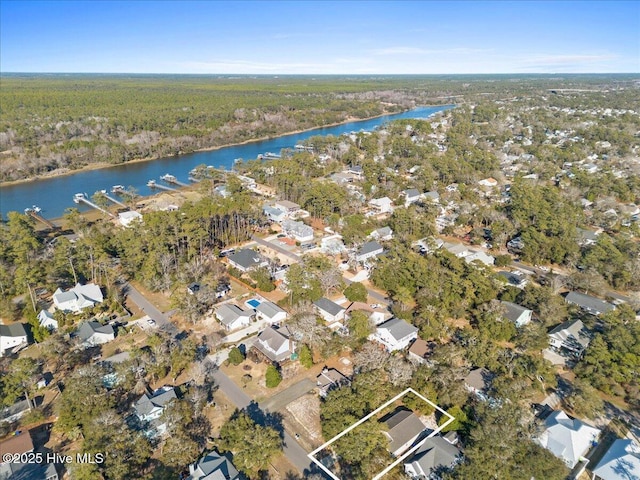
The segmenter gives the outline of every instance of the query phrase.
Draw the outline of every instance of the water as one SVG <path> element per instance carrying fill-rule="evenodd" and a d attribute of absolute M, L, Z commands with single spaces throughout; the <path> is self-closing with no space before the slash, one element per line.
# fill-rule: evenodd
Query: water
<path fill-rule="evenodd" d="M 452 108 L 452 104 L 446 106 L 422 107 L 409 111 L 368 120 L 350 122 L 336 126 L 326 127 L 295 134 L 284 135 L 273 139 L 226 147 L 210 151 L 200 152 L 143 162 L 125 164 L 103 169 L 79 172 L 75 174 L 31 181 L 26 183 L 0 187 L 0 212 L 16 211 L 21 212 L 26 208 L 36 205 L 42 208 L 42 215 L 47 218 L 61 217 L 67 208 L 75 207 L 82 211 L 90 210 L 88 206 L 74 204 L 72 199 L 75 193 L 87 193 L 90 197 L 96 191 L 104 189 L 110 190 L 113 185 L 133 186 L 140 195 L 147 196 L 158 192 L 147 187 L 147 183 L 151 178 L 162 184 L 158 177 L 169 172 L 179 180 L 187 183 L 190 170 L 199 165 L 211 165 L 218 168 L 231 169 L 236 158 L 251 160 L 267 152 L 279 153 L 283 148 L 291 148 L 312 136 L 340 135 L 347 132 L 364 130 L 369 131 L 392 120 L 407 118 L 426 118 L 438 112 Z"/>

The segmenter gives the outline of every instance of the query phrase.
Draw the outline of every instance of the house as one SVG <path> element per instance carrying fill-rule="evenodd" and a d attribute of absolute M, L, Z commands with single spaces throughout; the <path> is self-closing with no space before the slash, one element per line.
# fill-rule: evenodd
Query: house
<path fill-rule="evenodd" d="M 165 433 L 167 428 L 166 424 L 161 418 L 164 411 L 171 402 L 177 399 L 175 388 L 170 386 L 165 386 L 153 392 L 147 392 L 140 397 L 133 405 L 134 413 L 138 420 L 143 431 L 150 439 L 161 435 Z"/>
<path fill-rule="evenodd" d="M 565 297 L 565 302 L 579 306 L 583 311 L 596 316 L 615 310 L 615 306 L 609 303 L 594 297 L 577 292 L 569 292 Z"/>
<path fill-rule="evenodd" d="M 433 351 L 435 346 L 435 342 L 427 342 L 421 338 L 417 338 L 411 345 L 408 351 L 409 360 L 413 361 L 417 363 L 424 364 L 428 363 L 427 359 Z"/>
<path fill-rule="evenodd" d="M 387 427 L 384 433 L 390 442 L 388 449 L 390 453 L 396 457 L 401 455 L 415 443 L 415 442 L 426 429 L 422 421 L 410 410 L 405 407 L 399 407 L 393 412 L 385 416 L 379 421 Z"/>
<path fill-rule="evenodd" d="M 581 320 L 576 319 L 567 321 L 555 327 L 548 333 L 550 346 L 559 351 L 567 351 L 578 358 L 590 343 L 590 335 Z"/>
<path fill-rule="evenodd" d="M 0 424 L 5 423 L 11 423 L 16 421 L 32 409 L 32 404 L 26 399 L 24 400 L 18 401 L 12 405 L 0 409 Z"/>
<path fill-rule="evenodd" d="M 532 310 L 527 309 L 519 305 L 509 302 L 503 301 L 502 304 L 505 310 L 504 317 L 514 323 L 517 327 L 521 327 L 527 324 L 531 321 L 532 315 Z"/>
<path fill-rule="evenodd" d="M 314 237 L 314 233 L 313 228 L 307 225 L 302 222 L 290 220 L 284 220 L 282 223 L 282 228 L 284 233 L 288 236 L 294 239 L 298 242 L 302 243 L 312 241 Z"/>
<path fill-rule="evenodd" d="M 599 429 L 590 426 L 577 419 L 571 419 L 563 410 L 558 410 L 550 414 L 545 421 L 544 430 L 536 440 L 542 447 L 548 450 L 554 455 L 559 458 L 572 470 L 580 460 L 586 454 L 599 438 L 601 432 Z"/>
<path fill-rule="evenodd" d="M 227 256 L 230 265 L 242 272 L 245 272 L 259 268 L 268 266 L 268 261 L 257 252 L 250 249 L 241 249 L 236 252 Z"/>
<path fill-rule="evenodd" d="M 80 340 L 83 346 L 86 348 L 106 343 L 115 339 L 115 334 L 112 325 L 103 325 L 94 320 L 92 321 L 87 321 L 82 323 L 75 334 Z"/>
<path fill-rule="evenodd" d="M 331 324 L 335 324 L 337 322 L 343 321 L 345 317 L 345 309 L 341 306 L 330 300 L 325 297 L 323 297 L 316 301 L 313 302 L 319 314 L 326 322 L 331 328 L 337 328 L 339 325 L 332 326 Z"/>
<path fill-rule="evenodd" d="M 377 326 L 376 332 L 370 336 L 370 339 L 382 344 L 390 352 L 407 348 L 412 341 L 417 339 L 418 328 L 399 318 L 393 318 Z"/>
<path fill-rule="evenodd" d="M 78 313 L 86 308 L 91 308 L 96 304 L 103 302 L 103 296 L 99 286 L 92 283 L 84 285 L 79 284 L 64 293 L 59 287 L 54 293 L 53 301 L 56 308 L 64 312 L 71 312 Z"/>
<path fill-rule="evenodd" d="M 373 258 L 383 253 L 384 249 L 378 242 L 374 241 L 370 241 L 363 244 L 358 251 L 356 255 L 356 260 L 359 262 L 363 262 L 371 258 Z"/>
<path fill-rule="evenodd" d="M 0 325 L 0 357 L 9 352 L 19 348 L 28 344 L 28 340 L 27 333 L 22 323 L 14 323 L 9 325 Z"/>
<path fill-rule="evenodd" d="M 370 305 L 366 303 L 360 302 L 352 302 L 347 308 L 345 312 L 345 318 L 350 318 L 352 312 L 356 311 L 360 311 L 368 315 L 369 319 L 374 325 L 378 325 L 384 322 L 388 314 L 383 308 L 378 307 L 374 308 Z"/>
<path fill-rule="evenodd" d="M 404 464 L 405 473 L 413 479 L 430 479 L 432 474 L 436 474 L 444 469 L 450 468 L 456 465 L 460 459 L 461 454 L 458 448 L 441 436 L 437 435 L 426 440 Z"/>
<path fill-rule="evenodd" d="M 351 174 L 359 178 L 363 177 L 363 170 L 362 166 L 358 165 L 353 166 L 353 165 L 347 169 L 347 173 Z"/>
<path fill-rule="evenodd" d="M 224 283 L 220 283 L 216 288 L 216 290 L 215 295 L 217 299 L 219 299 L 223 298 L 231 292 L 231 288 L 229 284 Z"/>
<path fill-rule="evenodd" d="M 483 179 L 478 182 L 480 186 L 492 188 L 497 186 L 498 184 L 497 180 L 491 177 L 488 178 L 484 179 Z"/>
<path fill-rule="evenodd" d="M 419 192 L 417 189 L 408 189 L 401 192 L 405 199 L 405 207 L 407 207 L 414 203 L 418 202 L 424 198 L 424 194 Z"/>
<path fill-rule="evenodd" d="M 38 462 L 10 462 L 0 461 L 0 479 L 13 480 L 26 480 L 30 479 L 47 480 L 58 480 L 58 476 L 55 465 L 46 461 L 46 456 L 42 455 L 44 461 Z M 4 455 L 19 455 L 28 454 L 34 451 L 33 441 L 29 431 L 18 431 L 5 440 L 0 443 L 0 451 Z"/>
<path fill-rule="evenodd" d="M 239 480 L 240 476 L 238 471 L 231 461 L 225 455 L 221 455 L 215 451 L 210 451 L 196 463 L 189 466 L 189 475 L 185 480 Z"/>
<path fill-rule="evenodd" d="M 379 241 L 387 241 L 393 239 L 393 232 L 391 228 L 386 226 L 373 231 L 369 236 L 369 237 Z"/>
<path fill-rule="evenodd" d="M 274 207 L 270 206 L 263 207 L 263 212 L 268 219 L 275 222 L 280 223 L 287 218 L 287 213 L 284 211 Z"/>
<path fill-rule="evenodd" d="M 424 199 L 433 203 L 438 203 L 440 198 L 439 193 L 436 191 L 429 191 L 424 194 Z"/>
<path fill-rule="evenodd" d="M 632 440 L 626 438 L 624 439 L 616 439 L 599 462 L 593 469 L 593 475 L 592 480 L 623 480 L 638 479 L 640 474 L 640 446 Z"/>
<path fill-rule="evenodd" d="M 287 319 L 287 312 L 285 311 L 277 305 L 269 301 L 264 301 L 259 304 L 256 308 L 256 313 L 257 319 L 266 321 L 271 325 L 278 324 L 283 321 Z"/>
<path fill-rule="evenodd" d="M 296 212 L 301 208 L 299 204 L 286 200 L 279 200 L 274 203 L 274 207 L 284 212 L 289 215 L 290 215 Z"/>
<path fill-rule="evenodd" d="M 459 258 L 463 258 L 466 257 L 472 253 L 466 246 L 460 243 L 445 242 L 442 247 L 450 253 Z"/>
<path fill-rule="evenodd" d="M 140 223 L 143 221 L 143 217 L 140 213 L 136 211 L 130 210 L 131 211 L 122 212 L 118 214 L 118 220 L 121 225 L 125 227 L 129 227 L 135 223 Z"/>
<path fill-rule="evenodd" d="M 46 328 L 50 331 L 58 330 L 58 322 L 50 312 L 46 310 L 41 310 L 37 316 L 40 326 Z"/>
<path fill-rule="evenodd" d="M 475 368 L 468 374 L 464 381 L 466 389 L 471 393 L 475 394 L 480 400 L 487 400 L 489 397 L 488 393 L 490 389 L 494 374 L 485 368 Z"/>
<path fill-rule="evenodd" d="M 350 385 L 350 380 L 344 375 L 336 369 L 324 367 L 321 373 L 316 378 L 316 384 L 318 388 L 320 396 L 324 398 L 331 389 L 338 388 L 345 385 Z"/>
<path fill-rule="evenodd" d="M 505 279 L 508 285 L 516 287 L 522 289 L 526 286 L 528 282 L 528 278 L 526 276 L 519 272 L 500 271 L 496 274 L 504 279 Z"/>
<path fill-rule="evenodd" d="M 480 250 L 475 251 L 473 250 L 469 250 L 469 254 L 464 257 L 466 263 L 470 264 L 475 261 L 478 261 L 485 265 L 490 266 L 494 265 L 495 261 L 494 257 Z"/>
<path fill-rule="evenodd" d="M 257 337 L 253 346 L 272 362 L 281 362 L 290 358 L 295 351 L 295 345 L 293 338 L 288 329 L 278 329 L 270 326 L 264 329 Z"/>
<path fill-rule="evenodd" d="M 373 199 L 369 201 L 369 206 L 373 208 L 378 214 L 389 213 L 393 212 L 392 200 L 388 197 L 381 197 L 383 198 Z"/>
<path fill-rule="evenodd" d="M 507 242 L 507 248 L 516 252 L 521 251 L 524 247 L 524 242 L 521 237 L 522 236 L 517 236 Z"/>
<path fill-rule="evenodd" d="M 233 330 L 244 327 L 249 326 L 252 318 L 254 314 L 253 311 L 244 310 L 234 304 L 223 304 L 216 309 L 216 318 L 222 323 L 226 330 Z"/>
<path fill-rule="evenodd" d="M 603 231 L 600 229 L 596 230 L 596 231 L 579 228 L 577 228 L 577 242 L 579 246 L 584 247 L 592 246 L 596 244 L 598 239 L 598 235 Z"/>

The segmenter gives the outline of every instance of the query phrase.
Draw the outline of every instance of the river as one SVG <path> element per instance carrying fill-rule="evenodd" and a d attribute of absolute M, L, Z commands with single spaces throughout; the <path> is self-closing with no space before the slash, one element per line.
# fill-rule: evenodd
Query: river
<path fill-rule="evenodd" d="M 251 160 L 267 152 L 279 153 L 283 148 L 292 148 L 309 137 L 320 135 L 332 135 L 336 136 L 353 131 L 370 131 L 392 120 L 407 118 L 423 119 L 442 111 L 453 108 L 453 105 L 421 107 L 397 114 L 392 114 L 366 120 L 350 122 L 334 126 L 319 128 L 299 133 L 283 135 L 272 139 L 225 147 L 215 150 L 205 151 L 141 162 L 128 163 L 108 168 L 83 171 L 73 174 L 35 180 L 18 184 L 0 187 L 0 212 L 3 216 L 10 211 L 20 211 L 37 204 L 42 210 L 42 215 L 47 218 L 57 218 L 62 216 L 67 208 L 76 207 L 83 212 L 90 208 L 82 204 L 76 206 L 72 201 L 75 193 L 87 193 L 90 197 L 94 192 L 104 189 L 110 190 L 113 185 L 133 186 L 141 196 L 151 195 L 158 192 L 147 187 L 147 183 L 151 178 L 160 183 L 159 177 L 167 173 L 174 175 L 179 180 L 188 184 L 188 173 L 195 167 L 203 164 L 231 170 L 235 159 Z"/>

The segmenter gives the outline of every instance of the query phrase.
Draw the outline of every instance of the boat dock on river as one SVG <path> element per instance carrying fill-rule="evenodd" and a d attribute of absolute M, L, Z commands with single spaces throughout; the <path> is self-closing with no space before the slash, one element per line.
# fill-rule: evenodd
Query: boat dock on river
<path fill-rule="evenodd" d="M 177 189 L 165 186 L 165 185 L 158 184 L 155 180 L 150 180 L 147 182 L 147 186 L 152 189 L 157 189 L 174 192 L 177 192 Z"/>
<path fill-rule="evenodd" d="M 160 179 L 168 183 L 169 183 L 185 187 L 185 186 L 189 185 L 185 183 L 180 181 L 174 176 L 170 174 L 166 174 L 162 176 L 161 175 Z"/>
<path fill-rule="evenodd" d="M 41 208 L 34 205 L 30 208 L 25 208 L 25 214 L 30 216 L 39 221 L 51 229 L 59 228 L 55 224 L 45 218 L 41 214 Z"/>
<path fill-rule="evenodd" d="M 104 213 L 108 215 L 113 218 L 115 218 L 115 215 L 103 208 L 97 205 L 88 199 L 88 196 L 84 193 L 76 193 L 73 198 L 74 203 L 78 204 L 83 203 Z"/>

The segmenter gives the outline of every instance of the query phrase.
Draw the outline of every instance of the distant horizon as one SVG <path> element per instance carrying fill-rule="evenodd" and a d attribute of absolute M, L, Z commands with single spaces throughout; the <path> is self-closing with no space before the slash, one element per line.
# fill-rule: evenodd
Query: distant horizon
<path fill-rule="evenodd" d="M 32 73 L 95 73 L 255 75 L 442 75 L 636 73 L 640 71 L 640 2 L 607 0 L 541 1 L 330 1 L 157 1 L 114 0 L 107 2 L 58 0 L 53 2 L 36 0 L 25 2 L 1 0 L 0 33 L 0 71 Z"/>

